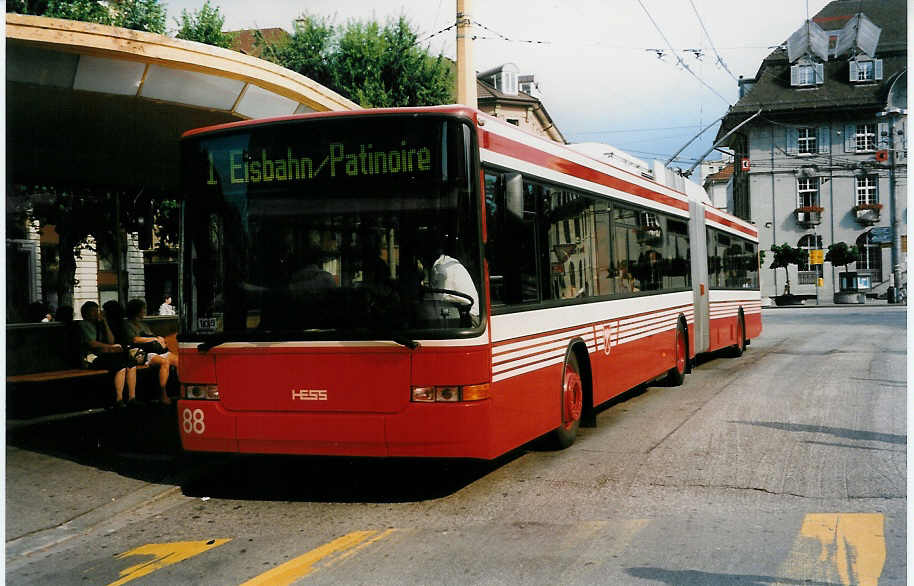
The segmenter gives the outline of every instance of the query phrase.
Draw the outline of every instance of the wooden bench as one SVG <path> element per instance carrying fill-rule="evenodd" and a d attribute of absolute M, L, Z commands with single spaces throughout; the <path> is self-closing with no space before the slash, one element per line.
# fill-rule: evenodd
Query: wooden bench
<path fill-rule="evenodd" d="M 96 403 L 107 394 L 110 387 L 108 371 L 73 368 L 72 357 L 68 357 L 67 329 L 64 324 L 57 322 L 44 323 L 8 324 L 6 332 L 6 373 L 8 410 L 14 412 L 23 406 L 40 407 L 31 403 L 46 401 L 48 396 L 42 391 L 64 387 L 63 383 L 74 383 L 65 387 L 73 398 L 85 397 L 88 403 Z M 176 339 L 177 319 L 173 317 L 153 317 L 145 320 L 150 329 L 158 335 L 164 336 L 170 351 L 177 352 L 178 347 Z M 148 367 L 140 366 L 137 371 L 149 371 Z M 51 392 L 52 396 L 60 396 L 59 392 Z M 143 390 L 148 386 L 143 380 Z M 141 390 L 138 382 L 138 395 Z"/>

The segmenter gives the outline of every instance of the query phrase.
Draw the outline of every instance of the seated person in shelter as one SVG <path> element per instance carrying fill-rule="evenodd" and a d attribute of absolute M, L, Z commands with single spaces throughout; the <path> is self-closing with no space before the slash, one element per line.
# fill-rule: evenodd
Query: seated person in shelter
<path fill-rule="evenodd" d="M 431 293 L 427 298 L 434 300 L 433 315 L 428 314 L 428 318 L 459 318 L 458 306 L 469 306 L 469 315 L 472 323 L 467 325 L 477 326 L 480 322 L 479 295 L 472 278 L 467 269 L 455 258 L 448 255 L 444 252 L 443 238 L 429 232 L 424 235 L 421 256 L 423 267 L 427 273 L 427 287 L 431 289 L 445 289 L 465 294 L 471 298 L 445 293 Z"/>
<path fill-rule="evenodd" d="M 172 403 L 167 393 L 167 384 L 170 374 L 171 367 L 177 368 L 178 362 L 178 356 L 168 350 L 165 339 L 153 333 L 143 320 L 146 316 L 146 302 L 141 299 L 134 299 L 127 302 L 127 319 L 125 323 L 125 332 L 129 343 L 143 346 L 147 351 L 147 365 L 158 368 L 158 378 L 160 389 L 160 399 L 163 404 L 168 405 Z M 151 343 L 157 343 L 161 347 L 150 349 Z"/>
<path fill-rule="evenodd" d="M 128 356 L 123 346 L 115 342 L 115 337 L 105 317 L 101 312 L 97 303 L 93 301 L 88 301 L 82 305 L 80 310 L 83 318 L 79 323 L 81 343 L 80 348 L 80 353 L 84 367 L 92 369 L 107 370 L 113 374 L 116 406 L 121 406 L 125 405 L 123 395 L 126 384 L 129 402 L 136 403 L 135 395 L 136 385 L 136 366 L 128 366 Z"/>

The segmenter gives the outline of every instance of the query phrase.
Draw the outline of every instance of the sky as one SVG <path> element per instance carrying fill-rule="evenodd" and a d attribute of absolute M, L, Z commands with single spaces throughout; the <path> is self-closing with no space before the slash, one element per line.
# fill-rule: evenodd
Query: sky
<path fill-rule="evenodd" d="M 469 12 L 474 24 L 474 67 L 479 72 L 509 61 L 517 64 L 522 74 L 533 74 L 541 89 L 543 104 L 568 142 L 603 142 L 618 147 L 646 161 L 667 159 L 719 117 L 738 99 L 737 77 L 754 77 L 764 57 L 827 4 L 825 0 L 472 0 Z M 225 16 L 225 30 L 279 27 L 291 31 L 293 20 L 303 13 L 331 18 L 338 25 L 351 19 L 384 21 L 406 15 L 431 53 L 455 57 L 455 29 L 435 35 L 455 22 L 456 0 L 275 0 L 253 3 L 248 0 L 210 0 Z M 680 166 L 687 167 L 711 147 L 719 124 L 715 124 L 682 152 Z M 183 9 L 192 12 L 202 7 L 202 0 L 165 0 L 172 30 Z M 706 159 L 718 160 L 723 156 L 714 150 Z"/>

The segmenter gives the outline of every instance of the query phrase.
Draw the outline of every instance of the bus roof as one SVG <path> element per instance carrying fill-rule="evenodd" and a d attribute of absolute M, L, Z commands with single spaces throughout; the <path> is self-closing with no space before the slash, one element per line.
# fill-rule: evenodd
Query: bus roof
<path fill-rule="evenodd" d="M 476 121 L 480 111 L 461 105 L 445 105 L 441 106 L 432 106 L 370 109 L 361 110 L 316 112 L 247 120 L 227 123 L 192 129 L 184 132 L 181 137 L 182 139 L 197 135 L 255 126 L 267 125 L 282 122 L 328 118 L 384 115 L 441 114 L 462 115 Z"/>
<path fill-rule="evenodd" d="M 233 122 L 188 130 L 182 134 L 182 139 L 212 133 L 278 123 L 329 118 L 396 115 L 420 115 L 424 114 L 460 116 L 472 120 L 476 126 L 483 127 L 494 124 L 518 136 L 522 136 L 528 146 L 541 150 L 548 149 L 554 152 L 560 151 L 570 159 L 584 157 L 591 161 L 614 169 L 618 172 L 655 184 L 673 192 L 684 201 L 692 200 L 704 205 L 707 214 L 713 214 L 731 226 L 741 226 L 739 231 L 757 236 L 757 229 L 754 225 L 724 211 L 712 207 L 708 195 L 702 186 L 680 177 L 670 178 L 671 172 L 658 162 L 654 162 L 653 168 L 648 168 L 644 162 L 619 149 L 605 145 L 617 157 L 630 164 L 624 165 L 616 164 L 599 155 L 599 145 L 588 144 L 585 148 L 575 145 L 567 145 L 546 139 L 473 108 L 463 105 L 454 104 L 450 105 L 369 109 L 360 110 L 315 112 Z"/>

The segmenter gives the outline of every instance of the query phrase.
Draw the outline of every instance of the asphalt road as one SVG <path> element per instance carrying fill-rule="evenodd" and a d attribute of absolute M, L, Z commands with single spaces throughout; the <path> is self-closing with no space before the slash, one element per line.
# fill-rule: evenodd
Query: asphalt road
<path fill-rule="evenodd" d="M 141 447 L 124 448 L 106 413 L 9 428 L 7 455 L 6 581 L 11 584 L 206 583 L 401 584 L 804 584 L 904 584 L 906 580 L 906 315 L 903 306 L 770 309 L 763 312 L 764 332 L 740 359 L 714 355 L 700 364 L 679 388 L 655 386 L 631 394 L 600 412 L 596 429 L 582 429 L 575 445 L 558 453 L 529 445 L 491 464 L 266 457 L 188 459 L 175 456 L 173 435 L 151 433 Z M 136 416 L 167 422 L 173 413 Z"/>

